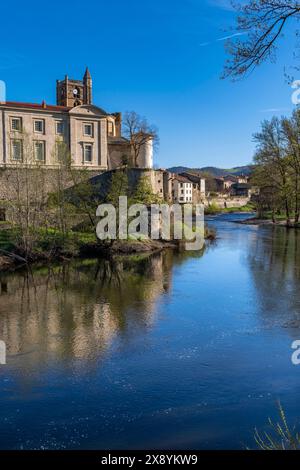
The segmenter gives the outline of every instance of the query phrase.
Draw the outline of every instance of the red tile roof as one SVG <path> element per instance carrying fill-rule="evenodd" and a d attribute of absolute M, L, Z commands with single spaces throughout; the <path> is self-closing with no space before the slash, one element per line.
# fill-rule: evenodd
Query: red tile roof
<path fill-rule="evenodd" d="M 2 105 L 8 107 L 17 107 L 31 109 L 42 109 L 52 111 L 68 111 L 71 109 L 70 107 L 54 105 L 49 105 L 44 102 L 41 104 L 34 103 L 14 102 L 6 101 L 8 102 L 0 103 L 0 105 Z"/>

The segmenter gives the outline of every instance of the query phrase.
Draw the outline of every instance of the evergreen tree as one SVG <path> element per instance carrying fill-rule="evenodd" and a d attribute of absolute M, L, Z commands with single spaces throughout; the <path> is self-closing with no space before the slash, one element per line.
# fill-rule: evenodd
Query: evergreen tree
<path fill-rule="evenodd" d="M 162 199 L 157 195 L 153 192 L 152 187 L 149 180 L 146 176 L 142 176 L 144 177 L 141 177 L 135 190 L 132 198 L 132 202 L 135 203 L 145 204 L 148 205 L 158 203 L 162 203 Z"/>
<path fill-rule="evenodd" d="M 126 169 L 124 170 L 119 170 L 114 172 L 112 176 L 111 182 L 110 189 L 107 195 L 107 201 L 114 205 L 117 209 L 119 202 L 119 197 L 122 196 L 127 196 L 128 194 L 128 177 Z"/>

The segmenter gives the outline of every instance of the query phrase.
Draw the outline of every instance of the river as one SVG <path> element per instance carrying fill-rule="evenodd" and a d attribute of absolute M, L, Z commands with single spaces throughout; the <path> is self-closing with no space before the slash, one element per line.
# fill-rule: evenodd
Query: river
<path fill-rule="evenodd" d="M 233 214 L 209 217 L 208 223 L 216 228 L 218 237 L 203 253 L 175 253 L 169 251 L 152 256 L 119 259 L 114 262 L 91 260 L 80 261 L 0 275 L 0 338 L 7 344 L 7 365 L 0 365 L 0 449 L 232 449 L 255 448 L 254 428 L 264 429 L 268 417 L 277 418 L 276 401 L 280 399 L 291 424 L 300 424 L 298 397 L 300 390 L 300 366 L 294 366 L 291 361 L 293 340 L 300 339 L 300 232 L 279 227 L 242 225 L 233 222 L 248 216 Z"/>

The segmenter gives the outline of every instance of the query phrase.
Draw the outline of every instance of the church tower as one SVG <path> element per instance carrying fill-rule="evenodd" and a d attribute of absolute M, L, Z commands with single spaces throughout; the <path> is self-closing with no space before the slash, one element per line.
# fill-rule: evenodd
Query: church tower
<path fill-rule="evenodd" d="M 57 105 L 69 107 L 75 107 L 84 104 L 92 104 L 92 78 L 87 67 L 85 73 L 83 80 L 79 80 L 69 79 L 67 74 L 63 80 L 57 80 L 56 89 L 56 97 Z"/>
<path fill-rule="evenodd" d="M 84 104 L 92 104 L 92 80 L 91 75 L 87 66 L 83 80 L 84 90 Z"/>

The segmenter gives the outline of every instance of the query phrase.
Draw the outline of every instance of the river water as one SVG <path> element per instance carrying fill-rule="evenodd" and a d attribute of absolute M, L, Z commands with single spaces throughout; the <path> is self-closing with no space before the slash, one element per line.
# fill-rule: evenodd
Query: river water
<path fill-rule="evenodd" d="M 299 416 L 300 368 L 291 364 L 292 342 L 300 337 L 300 232 L 283 228 L 248 226 L 233 222 L 246 216 L 233 214 L 208 218 L 208 223 L 217 229 L 218 239 L 201 254 L 166 252 L 158 255 L 118 260 L 114 262 L 89 260 L 19 272 L 0 275 L 0 337 L 7 345 L 7 364 L 0 367 L 0 449 L 129 449 L 149 448 L 193 449 L 232 449 L 255 448 L 254 428 L 265 429 L 268 417 L 277 418 L 276 401 L 280 399 L 291 424 L 296 424 Z"/>

